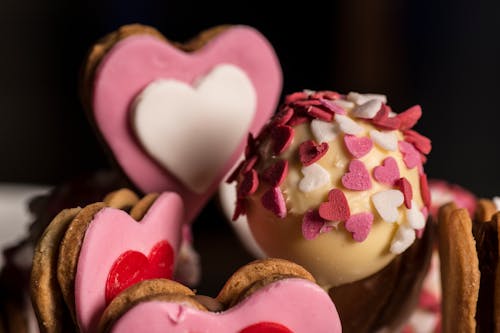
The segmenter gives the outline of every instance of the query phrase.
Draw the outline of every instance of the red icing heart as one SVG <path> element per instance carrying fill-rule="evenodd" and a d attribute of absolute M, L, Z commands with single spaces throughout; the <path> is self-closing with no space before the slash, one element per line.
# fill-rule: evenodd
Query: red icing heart
<path fill-rule="evenodd" d="M 378 127 L 379 128 L 389 130 L 394 130 L 399 128 L 401 124 L 401 120 L 399 118 L 395 117 L 389 117 L 390 112 L 392 111 L 390 109 L 387 105 L 383 104 L 379 112 L 376 114 L 372 120 L 372 123 Z"/>
<path fill-rule="evenodd" d="M 337 189 L 332 189 L 329 193 L 328 198 L 328 202 L 322 203 L 319 208 L 319 214 L 323 219 L 331 221 L 344 221 L 348 219 L 350 215 L 350 209 L 346 198 L 344 194 L 341 190 Z"/>
<path fill-rule="evenodd" d="M 402 131 L 410 129 L 416 124 L 422 115 L 422 111 L 420 105 L 416 105 L 414 106 L 413 106 L 401 113 L 396 116 L 400 121 L 400 125 L 399 129 Z"/>
<path fill-rule="evenodd" d="M 348 134 L 344 136 L 344 141 L 347 148 L 350 153 L 356 158 L 360 158 L 369 153 L 373 146 L 372 140 L 368 137 L 357 137 L 353 135 L 348 135 Z"/>
<path fill-rule="evenodd" d="M 273 151 L 276 155 L 280 154 L 286 150 L 290 145 L 292 141 L 294 135 L 294 131 L 292 127 L 285 125 L 278 125 L 272 129 L 271 136 L 273 140 Z"/>
<path fill-rule="evenodd" d="M 324 142 L 320 144 L 318 144 L 312 140 L 308 140 L 300 144 L 299 149 L 299 156 L 300 160 L 305 167 L 312 164 L 320 159 L 325 155 L 329 148 L 328 143 Z"/>
<path fill-rule="evenodd" d="M 109 304 L 121 291 L 141 281 L 156 278 L 171 278 L 173 273 L 174 252 L 170 244 L 166 240 L 159 242 L 152 248 L 148 257 L 142 253 L 135 251 L 128 251 L 122 254 L 115 262 L 110 270 L 106 284 L 106 303 Z"/>
<path fill-rule="evenodd" d="M 413 144 L 422 154 L 429 154 L 432 148 L 431 141 L 430 139 L 422 135 L 415 131 L 411 130 L 406 130 L 405 132 L 404 130 L 404 135 L 405 141 L 406 141 Z"/>
<path fill-rule="evenodd" d="M 272 186 L 275 187 L 280 186 L 285 179 L 287 175 L 288 171 L 288 160 L 279 160 L 263 171 L 262 176 L 261 174 L 262 179 Z"/>
<path fill-rule="evenodd" d="M 274 213 L 274 214 L 280 218 L 286 217 L 287 212 L 286 208 L 286 204 L 282 193 L 279 187 L 275 187 L 270 189 L 263 194 L 261 198 L 262 205 L 267 209 Z"/>
<path fill-rule="evenodd" d="M 355 159 L 350 162 L 349 167 L 349 171 L 343 175 L 341 180 L 343 185 L 348 189 L 353 190 L 359 191 L 366 190 L 370 189 L 372 185 L 369 174 L 363 162 Z"/>
<path fill-rule="evenodd" d="M 411 209 L 412 205 L 412 201 L 413 195 L 412 187 L 408 180 L 405 177 L 401 178 L 396 182 L 396 186 L 399 187 L 400 191 L 403 193 L 405 206 L 409 209 Z"/>
<path fill-rule="evenodd" d="M 293 331 L 292 331 L 286 327 L 280 324 L 272 322 L 261 322 L 249 326 L 241 330 L 239 333 L 293 333 Z"/>
<path fill-rule="evenodd" d="M 396 160 L 392 157 L 388 157 L 382 161 L 382 165 L 375 167 L 373 171 L 373 175 L 376 180 L 381 183 L 387 184 L 392 186 L 400 178 L 400 174 Z"/>

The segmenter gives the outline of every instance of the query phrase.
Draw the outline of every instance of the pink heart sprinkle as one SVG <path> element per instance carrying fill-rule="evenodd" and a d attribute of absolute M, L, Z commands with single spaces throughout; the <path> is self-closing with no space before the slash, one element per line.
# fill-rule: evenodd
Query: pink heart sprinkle
<path fill-rule="evenodd" d="M 421 164 L 421 160 L 419 152 L 418 152 L 412 144 L 404 141 L 398 141 L 399 149 L 403 155 L 403 160 L 405 164 L 408 169 L 411 169 Z"/>
<path fill-rule="evenodd" d="M 429 209 L 431 205 L 431 196 L 428 184 L 428 180 L 426 174 L 424 173 L 420 175 L 420 187 L 422 198 L 423 201 L 426 208 Z"/>
<path fill-rule="evenodd" d="M 321 103 L 321 105 L 328 109 L 330 111 L 336 114 L 346 115 L 346 110 L 344 109 L 340 106 L 328 100 L 321 98 L 319 100 Z"/>
<path fill-rule="evenodd" d="M 307 114 L 314 118 L 328 122 L 331 122 L 333 119 L 333 113 L 326 111 L 319 107 L 315 106 L 309 106 L 307 109 Z"/>
<path fill-rule="evenodd" d="M 346 146 L 348 150 L 354 157 L 359 158 L 363 157 L 365 155 L 370 152 L 373 146 L 373 141 L 368 137 L 357 137 L 353 135 L 346 134 L 344 137 L 344 141 Z"/>
<path fill-rule="evenodd" d="M 407 179 L 403 177 L 398 180 L 395 185 L 400 189 L 404 196 L 404 202 L 405 206 L 409 209 L 411 209 L 412 205 L 412 200 L 413 196 L 412 187 L 408 180 Z"/>
<path fill-rule="evenodd" d="M 342 97 L 339 93 L 332 91 L 320 91 L 313 93 L 310 97 L 310 98 L 321 99 L 336 100 Z"/>
<path fill-rule="evenodd" d="M 286 204 L 282 193 L 279 187 L 274 187 L 265 192 L 261 198 L 261 202 L 264 207 L 272 212 L 280 218 L 286 217 L 287 210 L 286 209 Z"/>
<path fill-rule="evenodd" d="M 416 149 L 422 153 L 423 154 L 429 154 L 432 148 L 431 141 L 430 139 L 422 135 L 415 131 L 411 130 L 406 130 L 405 132 L 404 130 L 404 135 L 405 141 L 406 141 L 414 145 Z"/>
<path fill-rule="evenodd" d="M 369 174 L 363 162 L 355 159 L 350 162 L 349 167 L 349 171 L 343 175 L 341 180 L 343 185 L 348 189 L 353 190 L 361 191 L 370 189 L 372 186 Z"/>
<path fill-rule="evenodd" d="M 324 142 L 318 145 L 314 140 L 309 140 L 300 144 L 299 149 L 299 158 L 303 165 L 306 166 L 310 165 L 322 158 L 327 152 L 329 147 L 328 143 Z"/>
<path fill-rule="evenodd" d="M 371 229 L 372 223 L 374 218 L 372 214 L 368 212 L 365 212 L 352 215 L 349 218 L 345 223 L 345 227 L 347 231 L 351 232 L 354 240 L 358 242 L 363 242 L 367 237 Z"/>
<path fill-rule="evenodd" d="M 330 221 L 344 221 L 348 219 L 350 215 L 350 209 L 346 198 L 344 193 L 339 189 L 332 189 L 328 195 L 328 201 L 323 203 L 319 207 L 319 215 L 324 219 Z"/>
<path fill-rule="evenodd" d="M 238 198 L 236 201 L 236 204 L 234 212 L 232 217 L 232 221 L 236 221 L 239 217 L 241 215 L 247 214 L 246 213 L 246 200 L 242 198 Z"/>
<path fill-rule="evenodd" d="M 288 172 L 288 160 L 279 160 L 267 168 L 262 172 L 261 178 L 274 188 L 281 185 L 286 177 Z"/>
<path fill-rule="evenodd" d="M 391 111 L 390 107 L 384 104 L 383 103 L 379 112 L 373 117 L 372 122 L 374 125 L 382 129 L 391 130 L 399 129 L 401 122 L 397 117 L 389 117 L 389 115 Z"/>
<path fill-rule="evenodd" d="M 237 192 L 239 198 L 243 198 L 254 193 L 258 189 L 259 183 L 258 176 L 257 172 L 253 169 L 243 174 L 243 178 L 238 187 Z"/>
<path fill-rule="evenodd" d="M 373 169 L 373 176 L 378 182 L 392 186 L 393 186 L 396 181 L 400 178 L 400 174 L 398 166 L 396 160 L 392 157 L 387 157 L 382 161 L 382 165 L 378 166 Z"/>
<path fill-rule="evenodd" d="M 311 210 L 313 209 L 307 211 L 304 215 L 302 223 L 302 233 L 305 239 L 310 240 L 315 238 L 323 231 L 326 220 L 322 218 L 317 210 Z"/>
<path fill-rule="evenodd" d="M 416 124 L 422 115 L 422 111 L 420 105 L 416 105 L 409 108 L 396 116 L 400 121 L 400 125 L 399 130 L 404 131 L 410 129 Z"/>
<path fill-rule="evenodd" d="M 300 100 L 306 99 L 308 98 L 308 94 L 304 92 L 297 92 L 290 94 L 285 97 L 285 104 L 289 104 Z"/>
<path fill-rule="evenodd" d="M 292 127 L 285 125 L 279 125 L 274 127 L 271 132 L 271 136 L 274 142 L 273 149 L 275 155 L 281 154 L 283 152 L 289 147 L 292 141 L 294 135 L 294 131 Z"/>

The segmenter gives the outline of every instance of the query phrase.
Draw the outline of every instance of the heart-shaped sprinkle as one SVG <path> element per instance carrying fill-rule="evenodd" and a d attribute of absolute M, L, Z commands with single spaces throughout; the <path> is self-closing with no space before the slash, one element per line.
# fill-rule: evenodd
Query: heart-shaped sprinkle
<path fill-rule="evenodd" d="M 376 130 L 371 130 L 369 134 L 372 139 L 376 145 L 388 151 L 396 151 L 398 147 L 398 140 L 395 131 L 383 132 Z"/>
<path fill-rule="evenodd" d="M 310 118 L 306 116 L 302 116 L 295 114 L 294 114 L 287 124 L 287 125 L 292 127 L 297 126 L 304 123 L 308 122 Z"/>
<path fill-rule="evenodd" d="M 376 126 L 382 129 L 389 130 L 395 130 L 399 128 L 401 123 L 399 119 L 396 117 L 391 117 L 391 112 L 390 107 L 382 103 L 381 108 L 373 118 L 372 123 Z"/>
<path fill-rule="evenodd" d="M 371 229 L 373 221 L 373 215 L 369 212 L 365 212 L 356 214 L 350 216 L 345 223 L 345 227 L 347 231 L 351 232 L 354 240 L 358 242 L 363 242 L 367 237 Z"/>
<path fill-rule="evenodd" d="M 404 196 L 402 192 L 398 190 L 391 190 L 393 189 L 379 192 L 372 195 L 371 199 L 378 213 L 385 222 L 393 223 L 397 221 L 399 217 L 398 207 L 402 205 L 404 201 Z"/>
<path fill-rule="evenodd" d="M 273 123 L 275 126 L 282 125 L 286 125 L 293 116 L 294 112 L 293 108 L 289 107 L 290 106 L 286 106 L 281 110 L 279 111 L 273 119 Z"/>
<path fill-rule="evenodd" d="M 328 195 L 328 201 L 323 203 L 319 207 L 319 214 L 323 219 L 331 221 L 343 221 L 347 220 L 350 216 L 350 209 L 346 198 L 344 193 L 339 189 L 331 189 Z"/>
<path fill-rule="evenodd" d="M 310 124 L 311 130 L 317 142 L 328 142 L 332 141 L 336 138 L 340 131 L 338 124 L 334 122 L 327 122 L 316 119 L 313 119 Z"/>
<path fill-rule="evenodd" d="M 404 133 L 405 142 L 406 141 L 413 144 L 417 150 L 421 152 L 423 154 L 429 154 L 432 148 L 431 141 L 430 139 L 412 130 L 406 130 Z"/>
<path fill-rule="evenodd" d="M 330 111 L 336 114 L 344 115 L 346 114 L 346 110 L 341 107 L 337 104 L 331 101 L 322 98 L 318 100 L 321 102 L 321 105 L 328 109 Z"/>
<path fill-rule="evenodd" d="M 300 100 L 303 100 L 308 98 L 309 94 L 305 92 L 296 92 L 291 94 L 290 94 L 285 97 L 285 104 L 290 104 L 296 102 Z"/>
<path fill-rule="evenodd" d="M 286 178 L 288 171 L 288 160 L 279 160 L 273 164 L 266 169 L 262 173 L 261 178 L 271 186 L 274 187 L 280 186 Z"/>
<path fill-rule="evenodd" d="M 239 331 L 239 333 L 294 333 L 288 328 L 280 324 L 272 322 L 258 322 L 260 323 L 253 324 Z"/>
<path fill-rule="evenodd" d="M 314 163 L 320 159 L 325 155 L 329 148 L 328 143 L 324 142 L 320 144 L 318 144 L 312 140 L 307 140 L 299 145 L 299 158 L 304 166 L 308 166 Z"/>
<path fill-rule="evenodd" d="M 422 111 L 420 105 L 416 105 L 414 106 L 413 106 L 401 113 L 396 116 L 400 121 L 400 125 L 399 130 L 404 131 L 410 129 L 416 124 L 422 115 Z"/>
<path fill-rule="evenodd" d="M 428 208 L 424 206 L 425 207 L 422 207 L 421 211 L 425 219 L 426 220 L 427 220 L 429 216 L 429 212 Z M 500 210 L 500 209 L 496 209 L 499 210 Z"/>
<path fill-rule="evenodd" d="M 313 191 L 326 185 L 330 183 L 330 175 L 327 170 L 326 170 L 318 164 L 315 163 L 308 166 L 302 168 L 301 171 L 304 176 L 299 183 L 299 189 L 303 192 L 307 193 Z"/>
<path fill-rule="evenodd" d="M 340 99 L 336 99 L 338 100 L 333 101 L 333 103 L 341 107 L 345 110 L 348 109 L 352 109 L 355 105 L 354 103 L 346 100 Z"/>
<path fill-rule="evenodd" d="M 400 225 L 392 241 L 390 248 L 390 252 L 396 254 L 400 254 L 404 252 L 408 248 L 412 245 L 416 237 L 415 230 L 410 227 L 404 225 Z"/>
<path fill-rule="evenodd" d="M 338 92 L 330 91 L 317 91 L 319 92 L 314 92 L 314 93 L 310 95 L 310 98 L 322 99 L 333 100 L 337 100 L 342 97 Z"/>
<path fill-rule="evenodd" d="M 273 128 L 271 132 L 271 136 L 273 140 L 273 150 L 275 155 L 281 154 L 283 152 L 289 147 L 293 139 L 294 131 L 292 127 L 285 125 L 280 125 Z"/>
<path fill-rule="evenodd" d="M 357 118 L 370 119 L 374 118 L 381 108 L 382 103 L 378 100 L 374 99 L 372 99 L 354 108 L 352 112 L 352 115 Z"/>
<path fill-rule="evenodd" d="M 311 210 L 313 209 L 307 211 L 304 215 L 302 222 L 302 233 L 305 239 L 310 240 L 314 239 L 321 233 L 325 226 L 326 220 L 322 218 L 317 210 Z"/>
<path fill-rule="evenodd" d="M 357 137 L 352 135 L 346 134 L 344 137 L 344 142 L 349 152 L 356 158 L 360 158 L 364 156 L 369 153 L 373 146 L 372 140 L 368 137 Z"/>
<path fill-rule="evenodd" d="M 344 133 L 354 135 L 362 134 L 364 132 L 364 128 L 356 123 L 356 122 L 349 117 L 344 115 L 337 115 L 336 114 L 335 119 L 339 125 L 340 128 Z"/>
<path fill-rule="evenodd" d="M 410 209 L 406 209 L 406 216 L 408 223 L 412 228 L 417 230 L 420 229 L 424 228 L 425 224 L 426 221 L 424 216 L 420 210 L 418 209 L 417 205 L 413 200 L 412 203 L 412 208 Z"/>
<path fill-rule="evenodd" d="M 405 205 L 408 209 L 412 208 L 412 202 L 413 194 L 412 187 L 408 180 L 407 179 L 403 177 L 398 180 L 395 185 L 396 185 L 403 194 L 404 196 L 404 201 Z"/>
<path fill-rule="evenodd" d="M 241 182 L 239 184 L 237 192 L 239 198 L 244 198 L 255 193 L 258 188 L 259 184 L 258 176 L 257 172 L 253 169 L 251 169 L 251 170 L 243 174 L 243 178 Z"/>
<path fill-rule="evenodd" d="M 248 172 L 253 169 L 258 160 L 258 156 L 257 155 L 253 155 L 253 156 L 249 158 L 244 162 L 241 172 L 244 173 Z"/>
<path fill-rule="evenodd" d="M 427 177 L 425 173 L 420 174 L 420 187 L 422 199 L 425 206 L 429 209 L 431 205 L 431 194 L 429 190 L 428 181 Z"/>
<path fill-rule="evenodd" d="M 313 106 L 309 106 L 306 111 L 311 117 L 321 120 L 329 122 L 333 120 L 333 113 L 325 110 L 319 107 Z"/>
<path fill-rule="evenodd" d="M 412 144 L 404 141 L 399 141 L 399 149 L 403 155 L 403 160 L 408 169 L 411 169 L 419 165 L 421 165 L 421 160 L 419 152 L 418 152 Z"/>
<path fill-rule="evenodd" d="M 156 278 L 171 278 L 173 273 L 174 253 L 173 249 L 167 241 L 160 241 L 152 248 L 148 257 L 140 252 L 130 250 L 125 252 L 117 258 L 110 270 L 106 284 L 105 298 L 108 305 L 121 291 L 141 281 Z"/>
<path fill-rule="evenodd" d="M 382 161 L 382 165 L 378 166 L 373 169 L 373 176 L 378 182 L 392 186 L 399 180 L 400 174 L 398 166 L 396 160 L 392 157 L 387 157 Z"/>
<path fill-rule="evenodd" d="M 380 101 L 383 103 L 387 103 L 387 99 L 385 95 L 377 94 L 360 94 L 356 92 L 349 92 L 347 96 L 347 100 L 351 101 L 359 105 L 363 104 L 370 100 L 375 99 Z"/>
<path fill-rule="evenodd" d="M 261 198 L 261 202 L 264 207 L 272 212 L 280 218 L 286 217 L 287 210 L 286 209 L 286 204 L 282 193 L 279 187 L 274 187 L 265 192 Z"/>
<path fill-rule="evenodd" d="M 372 185 L 369 174 L 363 162 L 355 159 L 350 162 L 349 167 L 349 171 L 343 175 L 341 180 L 343 185 L 348 189 L 352 190 L 361 191 L 370 189 Z"/>
<path fill-rule="evenodd" d="M 321 102 L 319 100 L 315 99 L 305 99 L 303 100 L 298 100 L 293 103 L 292 103 L 294 107 L 297 107 L 302 109 L 306 109 L 310 107 L 311 106 L 320 106 L 321 104 Z"/>

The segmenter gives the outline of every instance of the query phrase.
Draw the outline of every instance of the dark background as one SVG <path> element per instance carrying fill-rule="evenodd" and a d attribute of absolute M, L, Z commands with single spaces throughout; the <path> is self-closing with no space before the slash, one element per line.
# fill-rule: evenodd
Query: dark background
<path fill-rule="evenodd" d="M 108 168 L 110 164 L 87 120 L 77 94 L 78 72 L 88 49 L 98 38 L 124 24 L 137 22 L 154 26 L 172 40 L 183 41 L 212 26 L 226 23 L 251 25 L 261 31 L 275 47 L 284 71 L 284 94 L 303 89 L 328 89 L 346 93 L 350 91 L 386 93 L 393 109 L 399 112 L 414 104 L 421 104 L 425 113 L 416 129 L 433 140 L 433 149 L 425 169 L 431 178 L 440 178 L 462 185 L 483 198 L 500 194 L 499 162 L 500 78 L 500 2 L 459 1 L 367 1 L 353 0 L 324 2 L 308 1 L 298 3 L 233 1 L 226 3 L 214 1 L 126 1 L 122 0 L 53 2 L 46 0 L 1 0 L 0 5 L 0 138 L 0 182 L 13 182 L 58 185 L 84 172 Z M 233 237 L 226 243 L 222 242 L 231 231 L 218 214 L 216 205 L 213 201 L 202 214 L 194 232 L 206 235 L 198 241 L 198 248 L 211 248 L 213 256 L 224 255 L 228 246 L 236 248 L 233 262 L 230 258 L 225 266 L 227 272 L 248 259 Z"/>

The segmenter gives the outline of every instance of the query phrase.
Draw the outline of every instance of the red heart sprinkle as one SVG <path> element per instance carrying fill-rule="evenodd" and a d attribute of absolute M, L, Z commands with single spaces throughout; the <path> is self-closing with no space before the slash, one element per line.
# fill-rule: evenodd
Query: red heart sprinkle
<path fill-rule="evenodd" d="M 322 218 L 317 210 L 308 210 L 304 215 L 302 222 L 302 234 L 306 240 L 311 240 L 317 237 L 323 230 L 326 220 Z"/>
<path fill-rule="evenodd" d="M 255 193 L 258 188 L 259 184 L 258 176 L 257 172 L 253 169 L 251 169 L 251 170 L 243 174 L 243 178 L 241 182 L 240 182 L 237 190 L 237 194 L 239 198 L 243 198 Z"/>
<path fill-rule="evenodd" d="M 332 91 L 320 91 L 313 93 L 310 97 L 310 98 L 315 99 L 321 99 L 336 100 L 342 97 L 339 93 Z"/>
<path fill-rule="evenodd" d="M 273 147 L 274 154 L 276 155 L 280 154 L 286 150 L 290 145 L 293 139 L 294 131 L 292 127 L 285 125 L 280 125 L 273 128 L 271 132 L 271 136 L 274 142 Z"/>
<path fill-rule="evenodd" d="M 288 106 L 286 106 L 280 111 L 279 111 L 273 119 L 273 122 L 275 126 L 287 124 L 294 114 L 294 109 Z"/>
<path fill-rule="evenodd" d="M 290 94 L 285 97 L 285 102 L 283 103 L 288 104 L 293 103 L 300 100 L 306 99 L 308 98 L 308 94 L 304 92 L 297 92 Z"/>
<path fill-rule="evenodd" d="M 382 103 L 381 109 L 377 112 L 377 114 L 373 117 L 372 122 L 374 125 L 382 129 L 391 130 L 399 129 L 401 122 L 397 117 L 389 117 L 390 111 L 390 107 Z"/>
<path fill-rule="evenodd" d="M 301 124 L 306 123 L 309 119 L 309 117 L 305 116 L 299 116 L 295 114 L 290 120 L 287 124 L 289 126 L 297 126 Z"/>
<path fill-rule="evenodd" d="M 299 149 L 299 158 L 303 165 L 306 166 L 310 165 L 322 158 L 327 152 L 329 147 L 328 143 L 324 142 L 318 145 L 314 140 L 309 140 L 300 144 Z"/>
<path fill-rule="evenodd" d="M 421 309 L 434 313 L 439 313 L 441 308 L 441 304 L 440 300 L 435 294 L 430 292 L 429 290 L 423 289 L 422 290 L 419 297 L 418 305 Z"/>
<path fill-rule="evenodd" d="M 345 227 L 347 231 L 351 232 L 354 240 L 358 242 L 363 242 L 367 237 L 371 229 L 372 223 L 374 218 L 372 214 L 368 212 L 364 212 L 356 214 L 350 216 L 345 223 Z"/>
<path fill-rule="evenodd" d="M 141 281 L 156 278 L 171 278 L 173 273 L 174 252 L 170 244 L 165 240 L 159 242 L 152 248 L 148 257 L 139 252 L 131 250 L 125 252 L 118 257 L 110 269 L 106 283 L 105 299 L 108 305 L 121 291 Z"/>
<path fill-rule="evenodd" d="M 413 196 L 412 187 L 408 180 L 404 177 L 399 179 L 395 185 L 400 189 L 404 196 L 404 202 L 405 206 L 409 209 L 411 209 L 412 205 L 412 200 Z"/>
<path fill-rule="evenodd" d="M 429 209 L 431 204 L 431 195 L 429 189 L 427 177 L 425 173 L 424 173 L 420 175 L 420 186 L 422 198 L 423 201 L 425 206 Z"/>
<path fill-rule="evenodd" d="M 408 169 L 411 169 L 419 165 L 421 165 L 421 160 L 419 152 L 418 152 L 412 144 L 404 141 L 399 141 L 398 143 L 399 149 L 403 155 L 403 160 L 405 164 Z"/>
<path fill-rule="evenodd" d="M 321 102 L 319 100 L 315 99 L 307 99 L 303 100 L 299 100 L 292 103 L 294 107 L 305 109 L 309 108 L 311 106 L 320 106 L 321 104 Z"/>
<path fill-rule="evenodd" d="M 258 160 L 258 156 L 256 155 L 254 155 L 245 161 L 241 171 L 243 174 L 248 172 L 253 169 Z"/>
<path fill-rule="evenodd" d="M 280 218 L 286 217 L 286 204 L 282 193 L 279 187 L 274 187 L 265 192 L 261 198 L 261 202 L 264 207 L 272 212 Z"/>
<path fill-rule="evenodd" d="M 400 121 L 400 125 L 399 129 L 402 131 L 410 129 L 416 124 L 421 117 L 422 115 L 422 111 L 420 105 L 416 105 L 409 108 L 396 116 Z"/>
<path fill-rule="evenodd" d="M 319 214 L 323 219 L 331 221 L 344 221 L 348 219 L 350 215 L 350 209 L 346 198 L 343 192 L 339 189 L 332 189 L 328 195 L 328 201 L 323 203 L 319 207 Z"/>
<path fill-rule="evenodd" d="M 373 146 L 373 141 L 368 137 L 357 137 L 353 135 L 346 134 L 344 137 L 344 141 L 346 146 L 348 150 L 354 157 L 359 158 L 363 157 L 365 155 L 370 152 Z"/>
<path fill-rule="evenodd" d="M 285 326 L 282 325 L 277 323 L 271 322 L 258 322 L 260 323 L 253 324 L 241 330 L 239 333 L 293 333 L 293 331 L 292 331 Z"/>
<path fill-rule="evenodd" d="M 361 191 L 370 189 L 372 185 L 369 174 L 363 162 L 355 159 L 350 162 L 349 167 L 349 171 L 343 175 L 341 180 L 343 185 L 348 189 L 353 190 Z"/>
<path fill-rule="evenodd" d="M 237 198 L 236 203 L 235 209 L 232 217 L 232 221 L 236 221 L 239 217 L 241 215 L 242 215 L 246 214 L 246 200 L 243 198 Z"/>
<path fill-rule="evenodd" d="M 319 107 L 315 106 L 309 106 L 306 111 L 311 117 L 328 122 L 331 122 L 333 119 L 333 113 L 327 111 Z"/>
<path fill-rule="evenodd" d="M 400 174 L 398 166 L 396 160 L 392 157 L 387 157 L 382 161 L 382 165 L 378 166 L 373 169 L 373 176 L 378 182 L 393 186 L 396 181 L 400 178 Z"/>
<path fill-rule="evenodd" d="M 430 139 L 422 135 L 415 131 L 411 130 L 406 130 L 405 132 L 404 130 L 404 135 L 405 141 L 406 141 L 413 144 L 417 150 L 418 150 L 423 154 L 429 154 L 432 148 L 431 141 Z"/>
<path fill-rule="evenodd" d="M 279 160 L 267 168 L 262 172 L 261 178 L 274 188 L 281 185 L 285 179 L 287 175 L 288 171 L 288 160 Z"/>
<path fill-rule="evenodd" d="M 322 98 L 318 100 L 321 102 L 321 105 L 330 111 L 336 114 L 345 115 L 347 111 L 340 106 L 328 100 Z"/>

